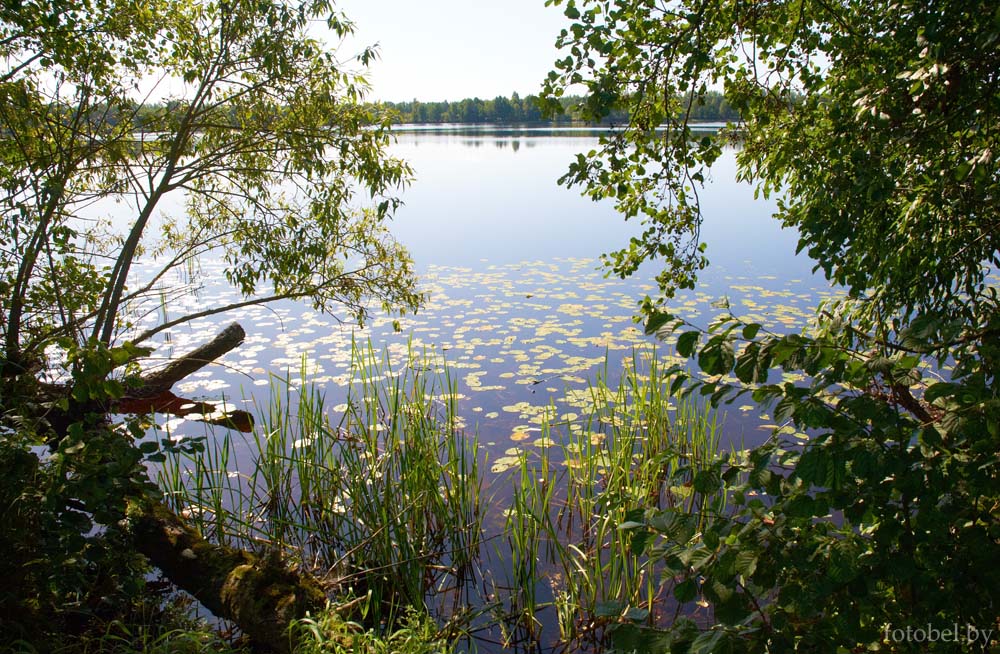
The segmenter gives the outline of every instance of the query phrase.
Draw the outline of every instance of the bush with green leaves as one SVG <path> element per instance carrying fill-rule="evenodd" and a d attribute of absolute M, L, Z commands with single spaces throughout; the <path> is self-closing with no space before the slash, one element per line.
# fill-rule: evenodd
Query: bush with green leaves
<path fill-rule="evenodd" d="M 17 561 L 14 589 L 4 589 L 4 605 L 28 606 L 23 620 L 59 625 L 44 616 L 62 606 L 71 611 L 104 594 L 102 578 L 122 579 L 111 586 L 131 586 L 135 544 L 101 545 L 116 533 L 127 501 L 155 495 L 141 460 L 163 456 L 156 443 L 134 444 L 142 429 L 111 427 L 110 418 L 122 397 L 142 392 L 136 361 L 153 350 L 136 346 L 177 325 L 245 306 L 286 299 L 308 299 L 317 310 L 344 312 L 360 322 L 376 307 L 397 311 L 416 309 L 421 302 L 408 253 L 389 233 L 387 224 L 412 173 L 407 165 L 388 153 L 390 114 L 363 101 L 368 85 L 360 73 L 376 56 L 375 48 L 360 48 L 355 57 L 338 56 L 330 43 L 351 35 L 354 25 L 328 0 L 119 1 L 27 0 L 0 6 L 0 447 L 19 473 L 3 480 L 3 524 L 12 526 L 0 544 L 0 561 Z M 163 304 L 199 289 L 197 261 L 204 256 L 224 261 L 226 282 L 242 296 L 231 304 L 200 305 L 184 315 L 168 318 Z M 103 557 L 122 552 L 124 569 Z"/>
<path fill-rule="evenodd" d="M 698 532 L 689 527 L 687 517 L 669 510 L 646 510 L 634 533 L 633 544 L 643 549 L 679 602 L 708 601 L 716 624 L 701 633 L 682 621 L 665 636 L 627 627 L 618 630 L 623 643 L 670 643 L 675 651 L 869 651 L 968 651 L 969 628 L 996 632 L 1000 601 L 1000 573 L 994 564 L 1000 551 L 1000 485 L 997 480 L 1000 446 L 1000 408 L 984 370 L 982 347 L 957 360 L 949 381 L 937 380 L 920 366 L 928 332 L 942 326 L 928 321 L 914 321 L 894 356 L 863 355 L 871 341 L 829 324 L 813 335 L 769 335 L 745 341 L 761 327 L 729 317 L 704 338 L 695 330 L 680 338 L 682 354 L 697 352 L 705 374 L 732 373 L 746 385 L 741 388 L 703 379 L 686 381 L 685 393 L 706 392 L 718 402 L 747 393 L 773 411 L 772 418 L 810 436 L 805 444 L 779 435 L 752 451 L 747 462 L 720 461 L 719 475 L 701 480 L 731 497 L 736 510 L 716 515 Z M 933 643 L 903 640 L 905 628 L 954 630 L 958 624 L 960 635 Z M 810 374 L 810 385 L 766 383 L 771 367 Z"/>
<path fill-rule="evenodd" d="M 106 379 L 112 368 L 125 364 L 135 356 L 136 347 L 105 348 L 95 345 L 89 348 L 71 348 L 66 366 L 73 380 L 73 394 L 57 401 L 72 419 L 57 428 L 65 435 L 54 441 L 48 424 L 25 420 L 16 421 L 17 429 L 5 429 L 0 438 L 0 514 L 4 528 L 0 537 L 0 575 L 5 581 L 0 597 L 0 613 L 7 617 L 0 624 L 0 637 L 47 644 L 71 637 L 98 624 L 125 615 L 143 595 L 148 565 L 135 549 L 122 525 L 128 499 L 158 493 L 143 464 L 144 448 L 134 442 L 144 434 L 137 420 L 114 424 L 98 412 L 84 409 L 89 406 L 101 406 L 123 392 L 120 381 Z"/>
<path fill-rule="evenodd" d="M 697 531 L 671 511 L 647 510 L 635 528 L 634 546 L 643 549 L 679 602 L 707 601 L 713 620 L 709 627 L 681 619 L 665 632 L 630 624 L 618 628 L 619 648 L 671 652 L 776 651 L 969 651 L 999 626 L 1000 580 L 991 562 L 1000 559 L 1000 406 L 996 378 L 1000 356 L 1000 319 L 994 270 L 1000 265 L 1000 176 L 996 162 L 1000 137 L 1000 8 L 991 2 L 775 0 L 682 0 L 671 3 L 553 0 L 572 22 L 558 40 L 566 52 L 545 84 L 552 110 L 559 111 L 558 97 L 582 84 L 589 90 L 577 111 L 594 120 L 625 106 L 630 126 L 603 139 L 600 148 L 579 156 L 563 179 L 596 199 L 613 198 L 623 215 L 643 221 L 643 234 L 607 260 L 612 272 L 626 277 L 649 259 L 664 259 L 660 296 L 642 302 L 650 334 L 684 327 L 668 310 L 676 287 L 691 287 L 712 246 L 699 243 L 700 212 L 697 189 L 722 151 L 721 138 L 695 136 L 688 119 L 709 90 L 719 88 L 742 117 L 728 128 L 739 139 L 738 175 L 777 200 L 776 218 L 799 231 L 799 245 L 830 280 L 849 289 L 848 299 L 818 308 L 816 324 L 808 334 L 768 334 L 758 325 L 727 315 L 704 331 L 688 329 L 677 337 L 678 353 L 697 359 L 698 374 L 679 368 L 674 384 L 719 404 L 748 395 L 808 440 L 785 442 L 780 432 L 741 463 L 720 461 L 718 479 L 702 478 L 731 496 L 735 507 Z M 807 382 L 770 383 L 774 370 L 806 374 Z M 978 643 L 964 641 L 976 629 Z"/>

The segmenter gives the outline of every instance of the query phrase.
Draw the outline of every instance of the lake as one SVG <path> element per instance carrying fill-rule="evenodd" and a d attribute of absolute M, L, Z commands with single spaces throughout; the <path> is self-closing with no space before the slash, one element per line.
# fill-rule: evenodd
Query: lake
<path fill-rule="evenodd" d="M 351 344 L 368 340 L 385 353 L 395 371 L 405 367 L 415 351 L 447 365 L 454 384 L 460 428 L 478 437 L 481 470 L 487 471 L 483 496 L 489 498 L 483 522 L 486 542 L 497 543 L 482 548 L 482 568 L 509 579 L 510 563 L 501 541 L 490 541 L 501 532 L 512 495 L 510 482 L 522 454 L 539 457 L 559 438 L 582 433 L 590 385 L 600 374 L 613 387 L 627 365 L 646 366 L 652 356 L 665 365 L 689 365 L 675 354 L 674 343 L 645 336 L 633 318 L 643 295 L 654 293 L 655 264 L 648 264 L 632 279 L 606 278 L 597 258 L 625 244 L 638 228 L 621 218 L 607 202 L 594 202 L 555 183 L 576 154 L 594 148 L 598 138 L 589 130 L 422 128 L 400 130 L 393 152 L 411 163 L 417 175 L 393 224 L 394 235 L 410 249 L 428 301 L 417 314 L 399 319 L 400 332 L 393 330 L 393 317 L 375 316 L 363 330 L 290 302 L 248 308 L 215 319 L 190 323 L 163 333 L 156 356 L 179 355 L 210 339 L 225 322 L 240 321 L 248 334 L 243 346 L 174 387 L 177 393 L 192 399 L 222 399 L 255 412 L 266 406 L 275 378 L 286 379 L 294 392 L 311 383 L 323 394 L 330 412 L 342 413 L 352 378 Z M 712 304 L 727 298 L 733 313 L 755 320 L 776 333 L 803 330 L 817 301 L 836 294 L 822 278 L 812 273 L 813 261 L 794 254 L 797 236 L 771 219 L 774 203 L 754 198 L 751 187 L 735 182 L 735 150 L 727 149 L 712 170 L 711 181 L 701 193 L 704 222 L 702 233 L 711 263 L 694 290 L 679 293 L 671 304 L 672 312 L 704 328 L 721 311 Z M 739 449 L 763 442 L 777 426 L 755 406 L 738 401 L 717 411 L 721 448 Z M 237 301 L 237 294 L 221 285 L 219 264 L 204 260 L 191 274 L 203 285 L 199 293 L 167 302 L 158 312 L 136 318 L 150 325 L 210 304 Z M 175 436 L 206 434 L 203 424 L 172 417 L 163 424 Z M 535 589 L 542 604 L 552 600 L 554 575 L 539 575 Z M 543 622 L 535 643 L 553 643 L 559 630 L 551 619 Z M 488 631 L 481 644 L 486 651 L 496 635 Z M 559 423 L 559 428 L 545 433 L 543 423 Z M 485 587 L 481 575 L 470 583 Z"/>
<path fill-rule="evenodd" d="M 412 163 L 418 180 L 402 194 L 405 202 L 392 225 L 393 232 L 410 250 L 429 300 L 422 310 L 401 320 L 402 332 L 393 333 L 391 317 L 377 316 L 362 330 L 292 303 L 255 307 L 169 330 L 157 357 L 182 353 L 209 339 L 221 324 L 237 319 L 247 330 L 245 344 L 174 390 L 191 397 L 235 400 L 246 405 L 268 387 L 270 375 L 300 377 L 302 370 L 337 405 L 349 381 L 350 339 L 372 339 L 377 348 L 386 347 L 398 363 L 410 349 L 442 354 L 459 382 L 460 412 L 467 426 L 497 453 L 509 448 L 509 435 L 525 425 L 536 429 L 543 411 L 552 404 L 557 414 L 574 413 L 573 391 L 582 388 L 600 367 L 613 370 L 637 348 L 653 348 L 666 363 L 681 363 L 671 345 L 643 335 L 633 320 L 643 295 L 654 293 L 655 261 L 630 279 L 605 278 L 597 257 L 625 244 L 638 228 L 624 221 L 608 202 L 595 202 L 555 183 L 576 153 L 595 147 L 598 138 L 589 130 L 402 129 L 392 152 Z M 777 332 L 803 329 L 817 300 L 833 294 L 807 257 L 794 255 L 797 236 L 771 218 L 774 202 L 754 198 L 751 187 L 735 182 L 735 151 L 728 148 L 713 168 L 710 183 L 701 193 L 704 221 L 702 232 L 710 262 L 694 291 L 680 292 L 670 306 L 675 313 L 704 328 L 718 312 L 711 304 L 726 298 L 735 314 L 755 319 Z M 201 263 L 202 293 L 170 302 L 165 310 L 172 318 L 194 307 L 237 300 L 236 293 L 219 285 L 217 263 Z M 724 409 L 725 440 L 750 445 L 767 437 L 768 417 L 756 415 L 745 405 Z M 153 323 L 163 315 L 148 315 L 145 320 Z"/>

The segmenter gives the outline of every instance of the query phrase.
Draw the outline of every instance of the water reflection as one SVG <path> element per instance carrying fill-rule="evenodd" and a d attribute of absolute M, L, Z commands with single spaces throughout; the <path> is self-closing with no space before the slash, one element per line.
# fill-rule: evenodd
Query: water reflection
<path fill-rule="evenodd" d="M 417 173 L 417 182 L 404 193 L 405 204 L 392 229 L 411 250 L 418 265 L 476 265 L 482 258 L 497 263 L 556 257 L 594 257 L 622 247 L 642 230 L 636 221 L 625 222 L 608 201 L 596 202 L 556 183 L 576 156 L 599 145 L 595 129 L 543 129 L 507 128 L 497 131 L 474 128 L 451 130 L 431 127 L 400 133 L 393 152 L 411 162 Z M 700 193 L 704 218 L 701 234 L 711 263 L 724 265 L 728 269 L 791 279 L 812 277 L 813 262 L 804 256 L 794 256 L 797 234 L 774 221 L 775 200 L 756 199 L 751 186 L 736 182 L 735 148 L 727 148 L 712 168 L 708 185 Z M 643 273 L 648 280 L 656 271 L 652 264 Z M 496 147 L 481 148 L 486 141 Z"/>
<path fill-rule="evenodd" d="M 597 145 L 597 135 L 586 131 L 515 129 L 505 130 L 429 128 L 400 133 L 392 152 L 412 162 L 419 180 L 406 191 L 393 230 L 412 252 L 429 300 L 419 314 L 401 319 L 402 332 L 394 332 L 392 318 L 376 317 L 362 331 L 294 303 L 249 307 L 214 321 L 196 321 L 165 333 L 157 357 L 181 353 L 212 338 L 221 323 L 238 319 L 249 332 L 245 343 L 213 366 L 178 385 L 177 391 L 190 398 L 240 398 L 236 405 L 265 406 L 271 375 L 288 376 L 295 387 L 302 373 L 324 393 L 330 411 L 344 401 L 353 377 L 350 367 L 352 341 L 370 339 L 388 354 L 396 371 L 406 364 L 410 352 L 423 351 L 446 358 L 456 385 L 459 426 L 478 435 L 484 470 L 490 470 L 513 450 L 536 452 L 546 446 L 540 438 L 546 416 L 560 416 L 567 434 L 583 428 L 590 401 L 589 383 L 601 371 L 613 387 L 626 362 L 654 356 L 665 365 L 688 363 L 675 356 L 674 342 L 658 343 L 642 334 L 633 321 L 639 298 L 654 291 L 655 263 L 647 264 L 633 280 L 607 279 L 598 265 L 599 254 L 624 246 L 641 228 L 622 220 L 609 202 L 594 202 L 555 184 L 575 155 Z M 717 312 L 711 303 L 726 295 L 733 311 L 779 333 L 803 329 L 817 300 L 833 294 L 826 283 L 812 274 L 812 261 L 794 255 L 796 233 L 784 230 L 771 218 L 774 202 L 754 199 L 751 187 L 735 182 L 735 150 L 728 149 L 712 169 L 710 184 L 701 194 L 705 221 L 701 232 L 713 262 L 693 291 L 678 294 L 671 307 L 680 316 L 704 327 Z M 762 442 L 775 426 L 750 403 L 725 409 L 721 448 L 736 448 Z M 202 296 L 178 299 L 169 310 L 175 314 L 236 300 L 236 293 L 222 283 L 219 263 L 206 262 L 201 273 Z M 511 496 L 509 480 L 501 468 L 487 477 L 492 514 L 485 521 L 496 534 Z M 499 581 L 510 563 L 499 550 L 486 547 L 484 569 L 494 570 Z M 170 425 L 172 433 L 202 433 L 203 425 L 175 420 Z M 552 588 L 539 576 L 537 592 L 544 602 L 551 598 Z M 551 621 L 543 627 L 543 643 L 557 629 Z"/>
<path fill-rule="evenodd" d="M 640 231 L 637 224 L 624 222 L 609 202 L 594 202 L 555 184 L 573 155 L 596 145 L 595 137 L 580 130 L 555 136 L 507 136 L 479 129 L 446 131 L 428 129 L 402 133 L 393 153 L 412 162 L 420 180 L 406 191 L 393 230 L 413 255 L 430 302 L 417 316 L 402 320 L 403 333 L 394 333 L 392 319 L 378 317 L 362 332 L 291 303 L 245 311 L 187 325 L 164 334 L 160 356 L 183 352 L 211 337 L 216 325 L 236 319 L 245 321 L 250 338 L 223 366 L 187 382 L 181 392 L 236 397 L 265 384 L 269 373 L 298 375 L 303 364 L 319 385 L 331 385 L 333 396 L 341 396 L 349 379 L 346 354 L 352 337 L 367 338 L 402 353 L 412 346 L 442 353 L 461 372 L 470 399 L 466 422 L 502 449 L 519 417 L 536 419 L 537 411 L 504 413 L 504 406 L 564 403 L 563 392 L 584 385 L 607 360 L 616 363 L 634 347 L 649 348 L 656 344 L 637 330 L 632 320 L 641 297 L 655 293 L 656 262 L 649 263 L 630 280 L 605 279 L 597 257 L 621 246 Z M 773 202 L 754 199 L 751 187 L 735 183 L 735 151 L 729 149 L 714 166 L 708 188 L 701 194 L 705 220 L 702 232 L 712 263 L 694 291 L 679 294 L 670 306 L 675 313 L 705 327 L 717 313 L 711 303 L 727 296 L 735 313 L 744 314 L 777 332 L 803 329 L 817 299 L 830 295 L 828 284 L 813 275 L 809 258 L 794 255 L 795 233 L 783 230 L 771 217 Z M 208 304 L 220 305 L 237 300 L 235 291 L 222 284 L 221 267 L 205 263 L 203 296 L 174 300 L 165 310 L 176 316 Z M 759 440 L 758 417 L 743 406 L 729 418 L 734 440 Z M 673 349 L 670 343 L 659 345 L 660 355 L 670 361 Z M 461 132 L 481 134 L 472 146 Z M 160 312 L 147 312 L 146 321 L 157 321 Z M 498 147 L 480 147 L 485 139 Z"/>

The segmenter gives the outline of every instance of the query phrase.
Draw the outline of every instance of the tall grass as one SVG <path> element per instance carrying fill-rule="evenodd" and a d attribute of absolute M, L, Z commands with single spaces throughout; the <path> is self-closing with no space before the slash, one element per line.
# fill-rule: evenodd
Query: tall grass
<path fill-rule="evenodd" d="M 634 353 L 616 386 L 609 385 L 607 369 L 590 385 L 590 411 L 579 420 L 543 424 L 543 438 L 552 444 L 545 450 L 523 454 L 514 476 L 515 489 L 506 527 L 513 557 L 513 585 L 521 590 L 514 616 L 529 633 L 540 608 L 554 608 L 561 641 L 600 638 L 602 624 L 624 617 L 655 622 L 668 599 L 669 588 L 662 584 L 641 553 L 631 551 L 631 536 L 619 527 L 649 507 L 674 506 L 696 517 L 715 499 L 692 492 L 688 481 L 718 457 L 719 433 L 715 417 L 698 406 L 670 397 L 670 378 L 660 368 L 654 354 L 644 358 Z M 537 597 L 538 561 L 548 561 L 549 601 L 539 602 Z"/>
<path fill-rule="evenodd" d="M 481 530 L 481 481 L 476 454 L 477 441 L 462 433 L 456 413 L 454 383 L 444 366 L 412 352 L 402 369 L 394 370 L 386 355 L 356 344 L 351 348 L 354 381 L 342 410 L 331 413 L 322 394 L 307 383 L 305 371 L 299 381 L 273 379 L 267 404 L 258 408 L 259 424 L 248 438 L 234 437 L 228 432 L 210 442 L 202 454 L 175 453 L 158 474 L 174 508 L 212 538 L 267 554 L 276 552 L 319 573 L 346 591 L 368 596 L 368 606 L 376 613 L 373 620 L 391 620 L 400 606 L 421 606 L 430 587 L 446 585 L 444 577 L 465 575 L 478 553 Z"/>
<path fill-rule="evenodd" d="M 324 576 L 349 596 L 358 597 L 374 624 L 398 625 L 406 607 L 425 607 L 437 615 L 466 620 L 459 629 L 499 631 L 504 646 L 530 648 L 554 640 L 600 647 L 604 624 L 624 618 L 658 622 L 669 602 L 670 589 L 640 552 L 631 551 L 631 535 L 620 527 L 646 508 L 672 506 L 696 519 L 719 499 L 693 493 L 691 480 L 718 457 L 719 432 L 713 415 L 669 395 L 670 380 L 652 353 L 635 353 L 612 380 L 608 364 L 587 389 L 589 397 L 583 417 L 559 421 L 553 407 L 542 424 L 542 447 L 523 451 L 518 466 L 491 488 L 494 499 L 507 501 L 501 536 L 487 540 L 483 533 L 485 505 L 477 439 L 462 432 L 455 384 L 443 363 L 411 353 L 398 370 L 370 345 L 352 345 L 352 382 L 345 403 L 331 410 L 320 392 L 301 379 L 273 379 L 267 403 L 258 408 L 259 424 L 250 437 L 222 434 L 201 454 L 176 452 L 162 468 L 159 481 L 177 509 L 213 538 L 266 554 L 276 552 Z M 484 570 L 480 558 L 491 547 L 501 564 Z M 321 645 L 331 651 L 344 645 L 340 640 Z M 314 631 L 318 623 L 306 621 L 301 626 Z M 470 598 L 474 586 L 482 593 Z"/>

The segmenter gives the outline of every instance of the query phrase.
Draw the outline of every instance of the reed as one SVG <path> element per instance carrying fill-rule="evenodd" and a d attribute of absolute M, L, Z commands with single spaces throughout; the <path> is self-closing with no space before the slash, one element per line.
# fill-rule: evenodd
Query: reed
<path fill-rule="evenodd" d="M 605 625 L 623 618 L 658 623 L 671 603 L 669 586 L 644 555 L 631 549 L 631 533 L 621 527 L 649 508 L 675 507 L 696 522 L 705 511 L 717 511 L 725 498 L 701 496 L 691 490 L 693 477 L 718 459 L 719 431 L 714 415 L 669 395 L 671 379 L 651 352 L 635 352 L 616 375 L 608 364 L 588 387 L 589 405 L 582 418 L 559 421 L 554 406 L 542 424 L 543 447 L 522 450 L 519 465 L 493 489 L 510 500 L 499 538 L 483 540 L 483 488 L 477 438 L 464 433 L 457 407 L 457 388 L 444 363 L 410 350 L 403 364 L 394 368 L 387 354 L 357 343 L 352 345 L 352 382 L 343 403 L 333 411 L 320 391 L 309 384 L 306 369 L 298 379 L 272 379 L 268 402 L 257 408 L 258 426 L 251 435 L 210 437 L 203 452 L 177 449 L 160 470 L 160 483 L 177 509 L 213 538 L 267 554 L 278 552 L 336 583 L 345 595 L 362 598 L 370 621 L 392 632 L 410 606 L 449 622 L 447 633 L 499 632 L 504 647 L 531 648 L 554 640 L 601 647 Z M 500 564 L 484 571 L 479 564 L 489 542 Z M 469 597 L 471 587 L 481 588 L 480 597 Z"/>
<path fill-rule="evenodd" d="M 669 392 L 671 378 L 661 369 L 654 352 L 644 356 L 635 352 L 615 384 L 609 383 L 608 365 L 590 386 L 590 411 L 573 422 L 545 422 L 542 436 L 552 444 L 538 453 L 524 452 L 515 476 L 514 497 L 506 525 L 513 558 L 514 587 L 522 588 L 518 615 L 534 619 L 540 609 L 553 608 L 563 642 L 600 637 L 602 625 L 626 617 L 655 623 L 669 596 L 642 553 L 631 551 L 631 535 L 619 527 L 649 508 L 671 506 L 697 517 L 715 499 L 690 492 L 687 482 L 718 458 L 719 432 L 715 416 L 691 402 L 676 400 Z M 536 592 L 540 561 L 548 562 L 548 599 L 540 602 Z"/>
<path fill-rule="evenodd" d="M 464 575 L 478 554 L 482 523 L 480 501 L 482 481 L 476 456 L 477 440 L 462 433 L 456 412 L 456 386 L 444 365 L 413 352 L 399 370 L 393 369 L 387 354 L 377 354 L 370 344 L 352 346 L 353 383 L 342 411 L 331 413 L 323 395 L 307 382 L 307 371 L 297 380 L 273 378 L 266 406 L 256 408 L 261 419 L 252 434 L 242 438 L 226 433 L 210 440 L 202 454 L 175 452 L 159 472 L 159 481 L 176 509 L 211 537 L 262 553 L 278 552 L 355 592 L 369 595 L 376 620 L 392 620 L 401 606 L 423 606 L 430 588 L 444 585 L 443 577 Z"/>

